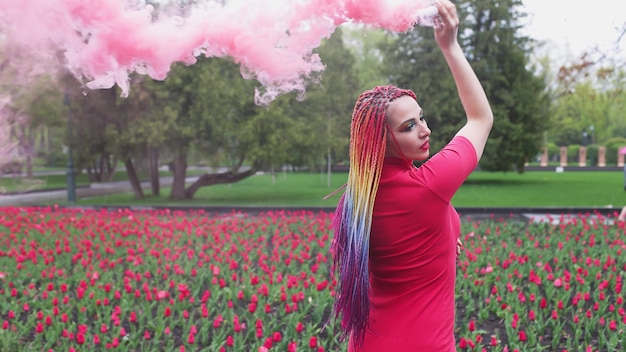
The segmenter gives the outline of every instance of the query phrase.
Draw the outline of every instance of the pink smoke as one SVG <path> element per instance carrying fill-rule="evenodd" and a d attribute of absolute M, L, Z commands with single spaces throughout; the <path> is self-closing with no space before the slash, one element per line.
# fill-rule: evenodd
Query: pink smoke
<path fill-rule="evenodd" d="M 257 79 L 263 87 L 257 94 L 257 104 L 268 104 L 278 95 L 293 91 L 304 92 L 308 80 L 313 73 L 323 71 L 324 65 L 313 50 L 339 26 L 348 22 L 362 23 L 398 32 L 406 31 L 415 24 L 418 12 L 430 4 L 430 0 L 228 0 L 223 5 L 214 0 L 208 0 L 193 8 L 183 17 L 156 11 L 139 0 L 0 0 L 0 29 L 9 41 L 34 54 L 50 58 L 60 50 L 66 65 L 77 77 L 86 80 L 88 88 L 107 88 L 117 84 L 126 96 L 129 90 L 129 73 L 138 72 L 159 80 L 165 79 L 173 62 L 193 64 L 199 55 L 214 57 L 229 57 L 241 65 L 244 78 Z"/>

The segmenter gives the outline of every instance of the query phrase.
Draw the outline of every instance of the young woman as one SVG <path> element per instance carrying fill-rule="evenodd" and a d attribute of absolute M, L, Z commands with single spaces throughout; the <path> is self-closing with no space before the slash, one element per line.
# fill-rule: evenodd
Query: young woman
<path fill-rule="evenodd" d="M 454 329 L 455 313 L 454 297 L 456 273 L 456 258 L 460 251 L 460 218 L 450 203 L 454 194 L 478 164 L 493 123 L 492 110 L 480 83 L 463 53 L 457 40 L 459 21 L 454 4 L 447 0 L 436 2 L 441 20 L 434 35 L 456 83 L 460 99 L 466 114 L 467 122 L 443 149 L 418 168 L 413 166 L 412 160 L 424 160 L 429 157 L 431 132 L 413 92 L 392 86 L 377 87 L 362 93 L 355 104 L 351 123 L 350 170 L 345 193 L 339 202 L 334 222 L 335 240 L 333 245 L 334 265 L 340 279 L 335 303 L 335 316 L 340 319 L 343 331 L 349 338 L 349 351 L 392 351 L 396 352 L 455 351 Z"/>

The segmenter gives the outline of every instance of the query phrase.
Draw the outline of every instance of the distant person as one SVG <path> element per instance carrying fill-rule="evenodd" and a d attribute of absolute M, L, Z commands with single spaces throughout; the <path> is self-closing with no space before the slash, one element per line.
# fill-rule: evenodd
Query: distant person
<path fill-rule="evenodd" d="M 443 24 L 435 29 L 434 36 L 453 77 L 467 122 L 446 146 L 417 169 L 413 164 L 414 160 L 427 160 L 430 155 L 430 131 L 414 92 L 393 86 L 380 86 L 363 92 L 357 100 L 352 114 L 350 142 L 350 169 L 345 192 L 338 204 L 334 220 L 333 260 L 339 282 L 333 312 L 341 322 L 342 332 L 349 338 L 348 351 L 439 352 L 455 351 L 455 288 L 457 257 L 460 252 L 460 218 L 450 202 L 455 193 L 475 168 L 483 153 L 493 122 L 493 113 L 485 93 L 457 40 L 459 21 L 455 5 L 448 0 L 439 0 L 436 5 Z M 428 68 L 416 66 L 415 70 Z"/>

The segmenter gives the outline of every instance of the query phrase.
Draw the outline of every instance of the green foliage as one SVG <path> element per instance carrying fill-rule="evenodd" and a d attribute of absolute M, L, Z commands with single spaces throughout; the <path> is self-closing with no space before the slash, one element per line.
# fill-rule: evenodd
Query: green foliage
<path fill-rule="evenodd" d="M 597 145 L 589 145 L 588 147 L 587 145 L 586 156 L 587 166 L 597 166 L 598 164 L 598 156 L 599 146 Z"/>
<path fill-rule="evenodd" d="M 548 102 L 543 79 L 536 76 L 527 56 L 530 40 L 518 34 L 521 1 L 512 0 L 496 3 L 484 0 L 467 0 L 456 3 L 462 20 L 459 39 L 491 102 L 495 117 L 494 125 L 481 164 L 482 169 L 496 171 L 523 170 L 525 162 L 537 155 L 542 144 L 542 138 L 547 122 Z M 396 42 L 384 48 L 387 72 L 395 84 L 413 89 L 418 95 L 433 133 L 433 149 L 437 150 L 447 143 L 465 122 L 464 116 L 451 75 L 434 40 L 431 28 L 420 28 L 400 36 Z"/>
<path fill-rule="evenodd" d="M 582 57 L 570 64 L 559 69 L 559 75 L 556 81 L 553 121 L 550 127 L 550 139 L 561 145 L 576 143 L 586 144 L 595 143 L 604 146 L 609 139 L 626 135 L 626 121 L 623 117 L 623 112 L 626 108 L 626 72 L 620 65 L 619 61 L 608 61 L 603 54 L 599 59 L 588 53 L 585 53 Z"/>
<path fill-rule="evenodd" d="M 63 96 L 58 90 L 51 77 L 43 75 L 35 77 L 28 87 L 13 86 L 3 87 L 0 93 L 5 94 L 10 98 L 8 106 L 4 107 L 5 122 L 11 125 L 11 135 L 22 155 L 25 163 L 25 171 L 28 176 L 32 176 L 33 163 L 34 159 L 38 154 L 50 151 L 55 130 L 65 125 L 67 113 L 63 105 Z"/>
<path fill-rule="evenodd" d="M 548 154 L 548 160 L 551 161 L 559 161 L 560 159 L 560 147 L 555 144 L 556 143 L 550 142 L 547 144 Z"/>
<path fill-rule="evenodd" d="M 72 148 L 73 162 L 77 169 L 86 169 L 93 182 L 108 181 L 116 169 L 116 158 L 119 154 L 116 146 L 117 140 L 115 131 L 124 129 L 127 123 L 119 103 L 123 103 L 123 98 L 119 97 L 119 92 L 118 88 L 91 90 L 84 93 L 77 84 L 68 93 L 67 102 L 69 110 L 69 136 L 69 144 Z"/>
<path fill-rule="evenodd" d="M 578 144 L 567 145 L 567 158 L 569 163 L 577 163 L 579 160 L 580 145 Z"/>
<path fill-rule="evenodd" d="M 606 149 L 607 165 L 615 165 L 617 162 L 619 148 L 626 147 L 626 138 L 622 137 L 615 137 L 617 138 L 612 138 L 607 141 L 605 147 L 606 145 Z"/>
<path fill-rule="evenodd" d="M 529 62 L 527 49 L 531 39 L 519 34 L 520 24 L 523 14 L 518 11 L 523 4 L 518 0 L 503 1 L 496 3 L 483 0 L 471 0 L 463 3 L 462 7 L 468 15 L 463 20 L 466 35 L 462 37 L 477 74 L 483 83 L 488 97 L 492 104 L 495 118 L 494 125 L 481 165 L 483 169 L 491 171 L 507 171 L 512 169 L 523 172 L 524 163 L 532 158 L 539 152 L 542 142 L 543 133 L 548 122 L 548 118 L 546 114 L 548 103 L 543 79 L 534 75 L 534 69 Z"/>
<path fill-rule="evenodd" d="M 385 44 L 392 42 L 395 36 L 382 30 L 365 27 L 352 27 L 344 31 L 344 41 L 347 47 L 355 58 L 353 67 L 358 77 L 359 85 L 358 91 L 360 92 L 371 88 L 378 85 L 384 85 L 388 84 L 388 80 L 386 76 L 383 72 L 383 67 L 382 65 L 384 57 L 381 48 Z"/>
<path fill-rule="evenodd" d="M 355 64 L 355 57 L 344 45 L 342 29 L 337 29 L 335 33 L 316 50 L 326 65 L 326 69 L 323 73 L 319 85 L 313 85 L 309 86 L 306 98 L 303 102 L 292 101 L 292 117 L 300 121 L 298 133 L 300 137 L 297 141 L 291 161 L 295 165 L 301 166 L 318 167 L 326 164 L 329 152 L 333 160 L 343 161 L 347 160 L 350 128 L 350 118 L 355 100 L 359 93 L 358 89 L 359 85 L 358 80 L 353 68 Z"/>

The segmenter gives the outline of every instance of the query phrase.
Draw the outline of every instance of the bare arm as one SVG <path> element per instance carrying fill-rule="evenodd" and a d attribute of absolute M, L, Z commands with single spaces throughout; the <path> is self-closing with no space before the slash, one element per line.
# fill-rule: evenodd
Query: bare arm
<path fill-rule="evenodd" d="M 435 38 L 444 56 L 455 81 L 460 99 L 466 114 L 467 122 L 456 134 L 465 137 L 472 143 L 476 151 L 478 161 L 482 156 L 487 139 L 493 124 L 493 112 L 481 84 L 463 52 L 457 40 L 459 21 L 455 5 L 448 0 L 439 0 L 436 4 L 444 24 L 435 30 Z"/>

